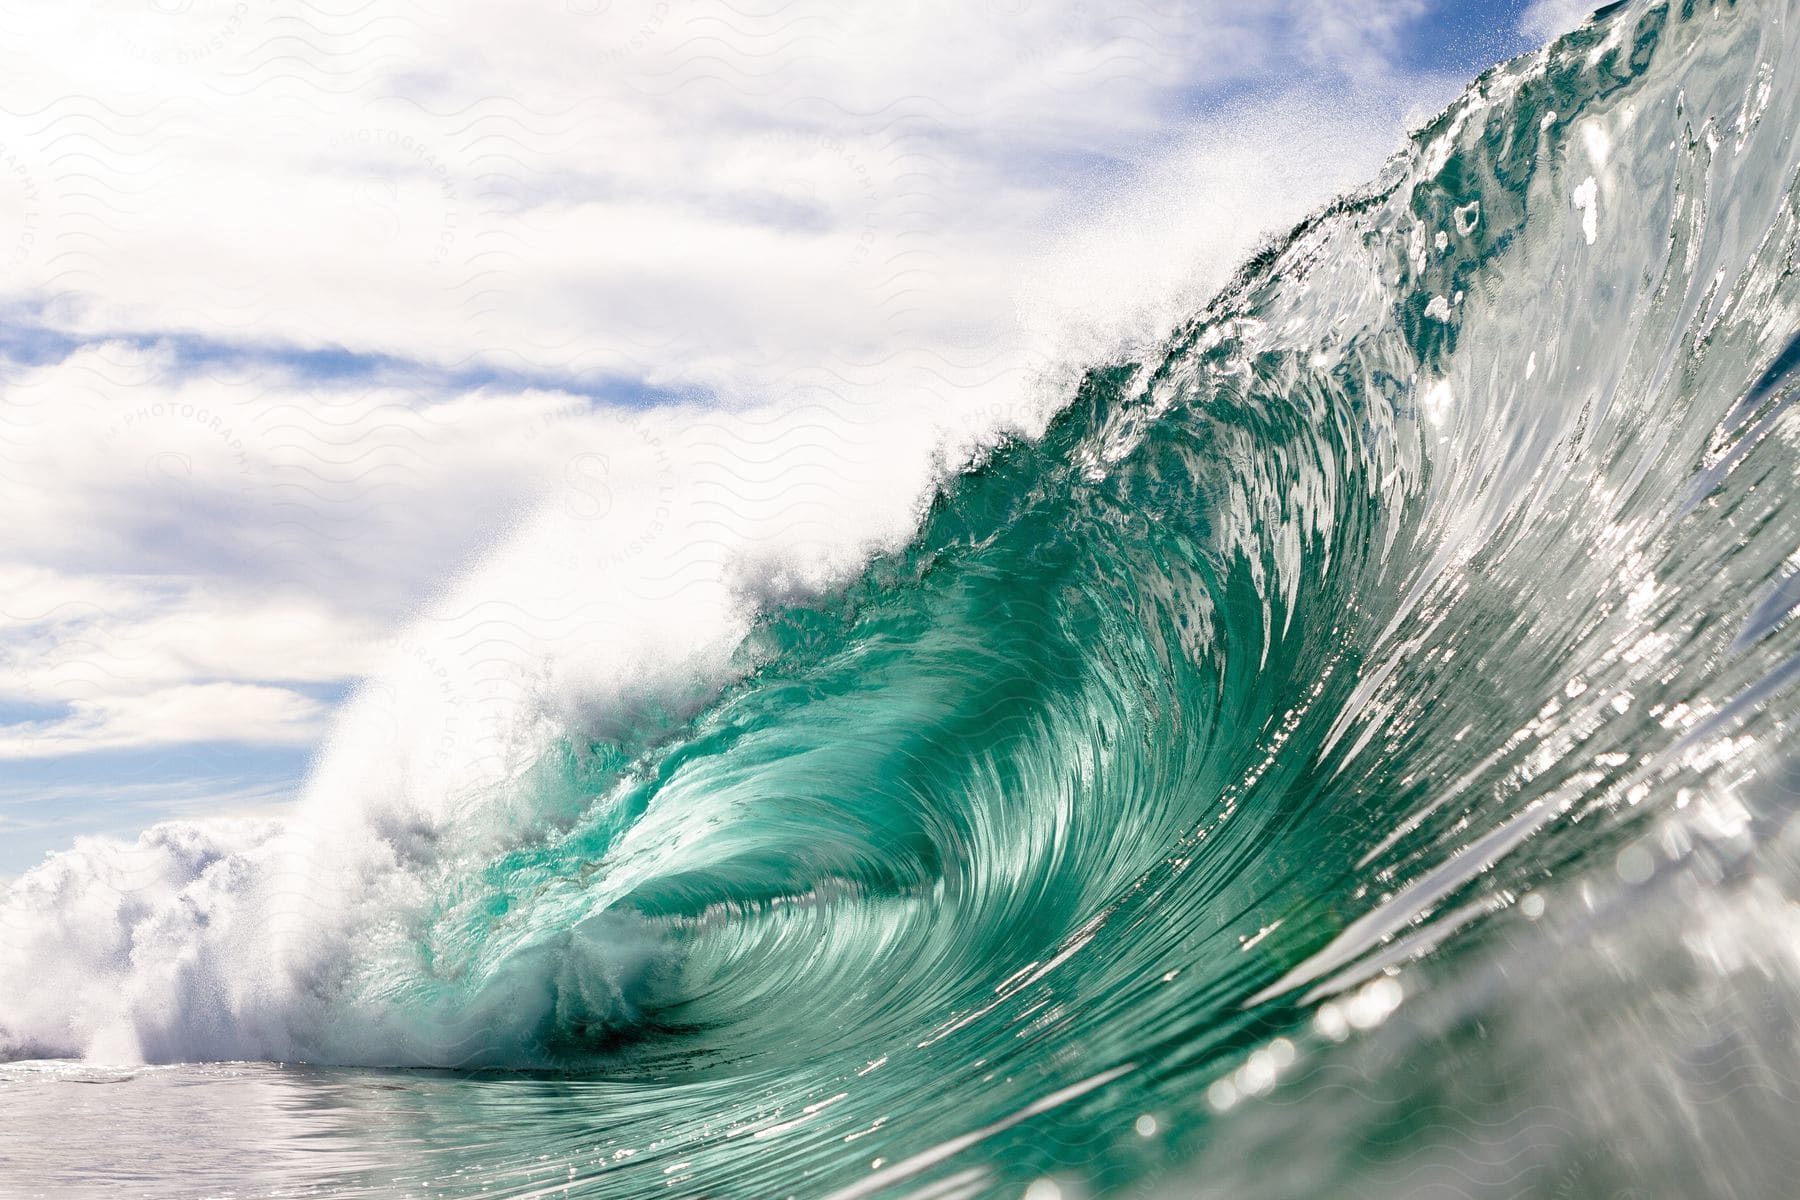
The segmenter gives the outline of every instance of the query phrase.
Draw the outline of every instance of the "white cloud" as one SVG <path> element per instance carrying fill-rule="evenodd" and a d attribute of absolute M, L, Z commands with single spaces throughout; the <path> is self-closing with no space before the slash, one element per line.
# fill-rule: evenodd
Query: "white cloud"
<path fill-rule="evenodd" d="M 51 757 L 77 752 L 216 740 L 272 745 L 309 743 L 320 734 L 326 709 L 316 701 L 286 688 L 216 681 L 73 701 L 69 716 L 46 721 L 26 722 L 0 727 L 0 760 Z"/>
<path fill-rule="evenodd" d="M 518 518 L 568 455 L 548 431 L 588 405 L 575 397 L 541 392 L 428 395 L 389 386 L 310 386 L 277 369 L 245 379 L 183 374 L 169 355 L 105 343 L 20 375 L 8 390 L 7 472 L 0 476 L 0 505 L 12 518 L 0 568 L 0 701 L 71 713 L 64 719 L 0 728 L 0 759 L 201 740 L 291 744 L 317 738 L 322 710 L 316 702 L 276 686 L 264 691 L 233 690 L 225 685 L 334 683 L 362 674 L 376 662 L 406 611 Z"/>
<path fill-rule="evenodd" d="M 388 10 L 280 15 L 219 0 L 197 0 L 170 14 L 124 0 L 12 13 L 0 59 L 13 112 L 1 135 L 31 189 L 29 236 L 12 292 L 44 303 L 47 320 L 68 331 L 155 330 L 349 349 L 449 364 L 481 358 L 554 370 L 616 371 L 658 383 L 707 385 L 732 397 L 779 395 L 794 375 L 892 355 L 1015 343 L 1011 281 L 1046 231 L 1081 207 L 1082 177 L 1063 164 L 1087 156 L 1132 159 L 1167 131 L 1171 100 L 1187 91 L 1331 63 L 1367 76 L 1419 0 L 1349 14 L 1305 0 L 1248 10 L 1237 4 L 1089 6 L 1081 3 L 850 5 L 801 0 L 760 16 L 722 4 L 614 3 L 450 4 L 425 22 Z"/>

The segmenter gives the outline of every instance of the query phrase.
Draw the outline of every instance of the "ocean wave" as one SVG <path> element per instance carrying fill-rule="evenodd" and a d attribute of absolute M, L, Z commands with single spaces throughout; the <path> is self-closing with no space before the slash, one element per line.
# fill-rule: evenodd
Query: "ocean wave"
<path fill-rule="evenodd" d="M 1654 1033 L 1632 1087 L 1693 1056 L 1670 1004 L 1729 1019 L 1755 976 L 1792 1012 L 1787 733 L 1795 659 L 1796 433 L 1800 83 L 1789 3 L 1619 5 L 1539 54 L 1495 68 L 1414 137 L 1377 180 L 1272 242 L 1152 357 L 1092 369 L 1060 410 L 962 445 L 926 507 L 822 529 L 803 556 L 777 538 L 788 468 L 755 421 L 733 434 L 758 466 L 722 507 L 723 540 L 670 557 L 589 543 L 579 514 L 548 514 L 463 590 L 458 620 L 412 640 L 349 708 L 292 825 L 221 833 L 162 826 L 130 848 L 82 848 L 23 877 L 0 918 L 0 1046 L 7 1055 L 558 1069 L 650 1088 L 634 1118 L 743 1195 L 797 1180 L 854 1196 L 946 1177 L 972 1195 L 1058 1171 L 1106 1191 L 1190 1162 L 1229 1195 L 1381 1190 L 1403 1170 L 1475 1190 L 1524 1169 L 1534 1189 L 1644 1186 L 1645 1172 L 1708 1169 L 1753 1191 L 1775 1168 L 1757 1145 L 1724 1160 L 1701 1145 L 1750 1106 L 1725 1066 L 1707 1078 L 1707 1111 L 1584 1096 L 1642 1027 Z M 573 555 L 617 568 L 616 588 L 568 608 L 517 582 Z M 662 466 L 649 446 L 606 489 L 654 526 Z M 1749 1076 L 1775 1079 L 1793 1063 L 1766 1021 L 1745 1038 Z M 691 1096 L 723 1079 L 780 1098 L 773 1115 Z M 733 1136 L 804 1129 L 788 1158 L 746 1159 Z M 1515 1099 L 1559 1070 L 1551 1140 Z M 650 1155 L 606 1185 L 622 1195 L 654 1192 L 668 1156 Z M 1455 1158 L 1418 1131 L 1437 1121 L 1493 1155 Z M 1578 968 L 1608 1003 L 1583 1008 Z"/>

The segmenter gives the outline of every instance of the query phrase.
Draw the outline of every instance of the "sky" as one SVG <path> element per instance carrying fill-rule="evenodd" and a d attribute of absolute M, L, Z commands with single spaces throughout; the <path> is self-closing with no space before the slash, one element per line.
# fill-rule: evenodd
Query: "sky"
<path fill-rule="evenodd" d="M 409 631 L 547 506 L 596 531 L 618 571 L 636 570 L 646 541 L 672 538 L 664 499 L 726 452 L 703 432 L 733 414 L 733 482 L 804 479 L 810 521 L 831 522 L 871 486 L 887 499 L 857 538 L 819 535 L 842 555 L 899 535 L 930 468 L 1005 428 L 1031 428 L 1072 368 L 1141 346 L 1199 303 L 1255 242 L 1362 179 L 1479 69 L 1574 26 L 1583 5 L 1526 0 L 994 1 L 904 5 L 813 0 L 528 0 L 518 3 L 252 5 L 234 0 L 92 0 L 60 6 L 0 2 L 0 704 L 0 878 L 85 835 L 129 836 L 156 821 L 283 811 L 361 677 L 417 650 Z M 779 423 L 766 457 L 744 456 L 745 433 Z"/>

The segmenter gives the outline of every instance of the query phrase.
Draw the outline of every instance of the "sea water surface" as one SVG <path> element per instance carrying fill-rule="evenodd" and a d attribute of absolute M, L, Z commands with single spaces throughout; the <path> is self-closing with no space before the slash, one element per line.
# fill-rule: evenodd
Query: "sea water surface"
<path fill-rule="evenodd" d="M 1486 72 L 1373 181 L 1267 247 L 1152 358 L 1095 367 L 1041 439 L 1012 441 L 945 483 L 913 540 L 824 593 L 773 588 L 706 686 L 642 684 L 535 728 L 504 775 L 427 804 L 383 773 L 370 700 L 353 706 L 314 787 L 331 798 L 285 826 L 166 826 L 114 862 L 90 850 L 56 858 L 13 885 L 0 924 L 0 1189 L 11 1195 L 806 1197 L 1775 1196 L 1800 1172 L 1799 757 L 1791 747 L 1800 597 L 1800 146 L 1800 8 L 1786 0 L 1677 0 L 1615 6 L 1552 47 Z"/>

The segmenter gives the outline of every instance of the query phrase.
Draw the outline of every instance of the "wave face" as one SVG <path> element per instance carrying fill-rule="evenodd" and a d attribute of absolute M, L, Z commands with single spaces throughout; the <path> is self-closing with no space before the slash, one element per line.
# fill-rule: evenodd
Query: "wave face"
<path fill-rule="evenodd" d="M 455 834 L 385 815 L 205 844 L 164 834 L 133 849 L 137 900 L 123 909 L 87 860 L 59 860 L 23 879 L 8 902 L 10 953 L 72 982 L 49 1007 L 0 984 L 0 1027 L 14 1057 L 45 1052 L 563 1070 L 557 1104 L 510 1113 L 496 1150 L 476 1106 L 420 1139 L 474 1147 L 435 1161 L 525 1188 L 552 1178 L 608 1196 L 710 1194 L 1011 1194 L 1047 1175 L 1073 1196 L 1164 1186 L 1170 1195 L 1427 1194 L 1436 1186 L 1499 1194 L 1777 1194 L 1792 1111 L 1793 1018 L 1800 1001 L 1789 729 L 1800 636 L 1800 424 L 1800 189 L 1800 23 L 1790 2 L 1684 2 L 1616 7 L 1544 52 L 1492 70 L 1415 138 L 1378 181 L 1268 247 L 1154 359 L 1094 370 L 1041 439 L 1012 441 L 945 486 L 911 542 L 821 595 L 764 605 L 699 694 L 644 691 L 556 723 L 520 769 L 456 810 Z M 110 1015 L 69 1020 L 69 995 Z"/>

